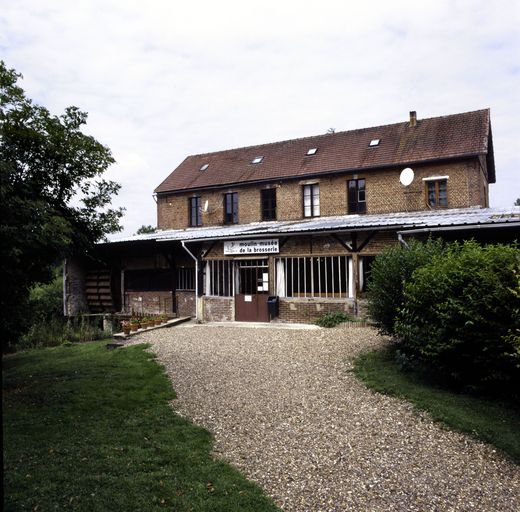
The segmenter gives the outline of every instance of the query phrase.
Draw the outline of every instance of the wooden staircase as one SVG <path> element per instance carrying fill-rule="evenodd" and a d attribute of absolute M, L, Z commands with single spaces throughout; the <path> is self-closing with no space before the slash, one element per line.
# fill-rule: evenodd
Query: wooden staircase
<path fill-rule="evenodd" d="M 96 313 L 115 312 L 116 308 L 114 302 L 112 294 L 112 288 L 111 271 L 104 269 L 102 270 L 92 270 L 87 273 L 86 280 L 86 291 L 87 303 L 90 313 Z"/>

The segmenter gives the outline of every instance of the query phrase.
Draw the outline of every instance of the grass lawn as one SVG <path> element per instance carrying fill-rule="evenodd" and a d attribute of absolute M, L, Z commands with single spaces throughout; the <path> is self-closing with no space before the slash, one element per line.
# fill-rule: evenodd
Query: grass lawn
<path fill-rule="evenodd" d="M 79 510 L 90 511 L 151 511 L 158 510 L 193 511 L 271 511 L 278 510 L 256 485 L 249 482 L 237 471 L 228 465 L 211 457 L 212 441 L 209 433 L 176 415 L 168 404 L 175 394 L 163 370 L 144 349 L 144 345 L 109 351 L 102 342 L 28 351 L 4 358 L 3 363 L 4 491 L 4 510 L 15 511 Z"/>
<path fill-rule="evenodd" d="M 395 361 L 392 350 L 368 352 L 354 361 L 354 372 L 369 387 L 379 392 L 403 398 L 413 403 L 418 409 L 426 411 L 435 419 L 456 430 L 471 434 L 481 440 L 492 444 L 507 454 L 515 463 L 520 463 L 520 408 L 511 403 L 491 400 L 456 392 L 433 385 L 415 373 L 402 371 Z"/>

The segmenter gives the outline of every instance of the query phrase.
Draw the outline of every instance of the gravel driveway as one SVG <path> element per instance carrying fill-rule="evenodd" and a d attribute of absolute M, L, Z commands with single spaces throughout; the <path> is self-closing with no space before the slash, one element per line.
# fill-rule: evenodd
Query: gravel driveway
<path fill-rule="evenodd" d="M 175 410 L 214 433 L 216 454 L 228 460 L 259 485 L 286 511 L 516 511 L 520 510 L 520 468 L 506 461 L 491 448 L 462 435 L 445 430 L 422 414 L 418 414 L 405 402 L 371 392 L 350 373 L 348 361 L 362 351 L 382 345 L 386 341 L 370 329 L 305 329 L 259 328 L 186 324 L 144 334 L 134 341 L 149 341 L 171 379 L 179 398 L 174 403 Z"/>

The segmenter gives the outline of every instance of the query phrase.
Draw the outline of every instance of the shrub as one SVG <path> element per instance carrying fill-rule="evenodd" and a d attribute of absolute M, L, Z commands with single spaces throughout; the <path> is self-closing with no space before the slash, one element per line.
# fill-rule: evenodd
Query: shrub
<path fill-rule="evenodd" d="M 429 240 L 425 243 L 412 241 L 405 247 L 398 245 L 388 248 L 375 258 L 370 270 L 370 277 L 367 284 L 368 296 L 368 311 L 370 316 L 378 325 L 381 332 L 385 334 L 394 334 L 394 325 L 398 310 L 403 305 L 403 292 L 404 284 L 418 267 L 430 262 L 434 256 L 442 254 L 444 248 L 441 240 Z"/>
<path fill-rule="evenodd" d="M 38 321 L 32 324 L 27 333 L 20 338 L 14 350 L 22 350 L 62 345 L 67 342 L 81 342 L 92 341 L 104 338 L 108 336 L 98 325 L 100 319 L 96 318 L 91 320 L 86 317 L 82 317 L 71 319 L 66 319 L 62 317 L 54 317 L 46 321 Z"/>
<path fill-rule="evenodd" d="M 324 315 L 315 321 L 315 324 L 319 325 L 319 326 L 327 328 L 331 328 L 336 326 L 341 323 L 348 321 L 354 321 L 353 317 L 343 312 L 336 312 L 334 313 L 329 313 Z"/>
<path fill-rule="evenodd" d="M 22 328 L 25 332 L 15 343 L 9 347 L 10 351 L 22 350 L 34 348 L 56 346 L 68 342 L 75 342 L 90 341 L 102 338 L 106 335 L 99 326 L 99 319 L 90 320 L 85 317 L 66 319 L 63 314 L 63 283 L 60 266 L 55 271 L 55 278 L 49 283 L 36 285 L 31 289 L 27 306 L 26 323 Z"/>
<path fill-rule="evenodd" d="M 520 341 L 518 337 L 520 301 L 520 286 L 518 278 L 520 270 L 520 253 L 516 246 L 499 245 L 482 247 L 473 241 L 462 243 L 454 243 L 441 255 L 435 256 L 430 263 L 415 271 L 404 287 L 404 302 L 395 325 L 395 331 L 400 337 L 401 350 L 406 354 L 420 361 L 455 382 L 475 387 L 492 389 L 519 381 L 520 365 Z"/>
<path fill-rule="evenodd" d="M 34 285 L 29 294 L 28 307 L 29 321 L 33 323 L 38 322 L 45 322 L 55 318 L 63 318 L 63 286 L 62 267 L 60 266 L 54 270 L 54 279 L 48 283 Z"/>

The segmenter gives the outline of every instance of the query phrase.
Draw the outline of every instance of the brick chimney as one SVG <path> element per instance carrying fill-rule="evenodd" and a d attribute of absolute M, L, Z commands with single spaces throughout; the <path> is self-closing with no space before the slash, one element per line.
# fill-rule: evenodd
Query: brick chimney
<path fill-rule="evenodd" d="M 417 124 L 417 115 L 416 111 L 410 111 L 410 117 L 409 126 L 411 127 L 415 127 Z"/>

